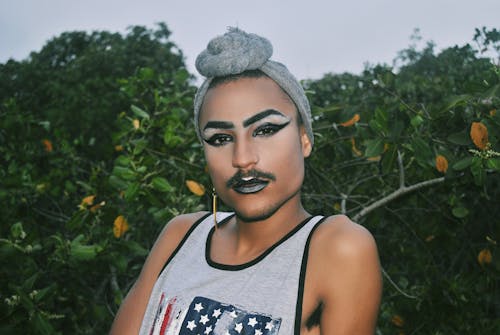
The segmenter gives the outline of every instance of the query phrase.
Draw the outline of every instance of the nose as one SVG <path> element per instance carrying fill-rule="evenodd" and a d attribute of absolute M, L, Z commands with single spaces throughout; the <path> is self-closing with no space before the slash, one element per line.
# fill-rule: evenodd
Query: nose
<path fill-rule="evenodd" d="M 240 169 L 245 170 L 252 168 L 258 161 L 258 156 L 257 152 L 253 146 L 248 141 L 242 140 L 238 140 L 234 142 L 232 162 L 233 167 Z"/>

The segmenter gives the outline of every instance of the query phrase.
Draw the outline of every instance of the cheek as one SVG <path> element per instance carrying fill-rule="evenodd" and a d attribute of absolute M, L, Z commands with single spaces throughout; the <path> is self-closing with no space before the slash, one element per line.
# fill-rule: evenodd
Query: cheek
<path fill-rule="evenodd" d="M 230 154 L 221 150 L 213 150 L 213 148 L 205 148 L 204 152 L 209 174 L 213 184 L 216 186 L 231 177 L 234 172 L 231 167 Z"/>

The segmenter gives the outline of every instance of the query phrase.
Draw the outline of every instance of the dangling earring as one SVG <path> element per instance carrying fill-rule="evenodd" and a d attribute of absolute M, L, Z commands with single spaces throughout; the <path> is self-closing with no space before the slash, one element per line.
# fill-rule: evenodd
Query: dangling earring
<path fill-rule="evenodd" d="M 217 215 L 217 195 L 214 187 L 213 186 L 212 193 L 212 207 L 214 219 L 215 229 L 219 228 L 218 227 L 216 213 Z"/>

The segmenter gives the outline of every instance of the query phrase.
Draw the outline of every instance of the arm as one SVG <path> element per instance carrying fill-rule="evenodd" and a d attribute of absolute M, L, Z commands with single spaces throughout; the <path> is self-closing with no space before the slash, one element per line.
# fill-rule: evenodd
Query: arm
<path fill-rule="evenodd" d="M 346 216 L 336 216 L 329 219 L 315 234 L 317 238 L 314 255 L 317 256 L 313 260 L 316 270 L 319 274 L 318 297 L 323 305 L 323 309 L 320 321 L 321 334 L 332 335 L 364 335 L 373 334 L 375 329 L 381 296 L 382 283 L 379 260 L 376 245 L 372 236 L 365 228 L 352 222 Z"/>
<path fill-rule="evenodd" d="M 176 248 L 189 229 L 204 213 L 193 213 L 179 216 L 171 220 L 165 227 L 159 236 L 145 262 L 137 281 L 131 289 L 122 303 L 114 320 L 110 333 L 111 335 L 118 334 L 122 335 L 133 334 L 138 334 L 151 292 L 158 276 L 165 263 Z"/>

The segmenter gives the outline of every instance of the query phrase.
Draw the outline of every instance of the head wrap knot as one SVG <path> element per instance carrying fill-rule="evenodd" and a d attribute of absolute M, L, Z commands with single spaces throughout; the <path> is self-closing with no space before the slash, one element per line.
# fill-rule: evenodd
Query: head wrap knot
<path fill-rule="evenodd" d="M 285 65 L 269 59 L 273 52 L 273 48 L 269 40 L 255 34 L 247 33 L 237 28 L 229 28 L 228 32 L 211 40 L 208 44 L 206 49 L 199 54 L 195 63 L 197 69 L 206 79 L 195 94 L 194 109 L 194 120 L 197 133 L 201 140 L 201 134 L 198 122 L 201 107 L 209 86 L 213 78 L 239 74 L 248 70 L 260 70 L 277 83 L 290 97 L 294 102 L 301 116 L 307 135 L 313 145 L 314 139 L 311 125 L 312 119 L 308 100 L 302 87 L 295 77 L 289 72 Z"/>

